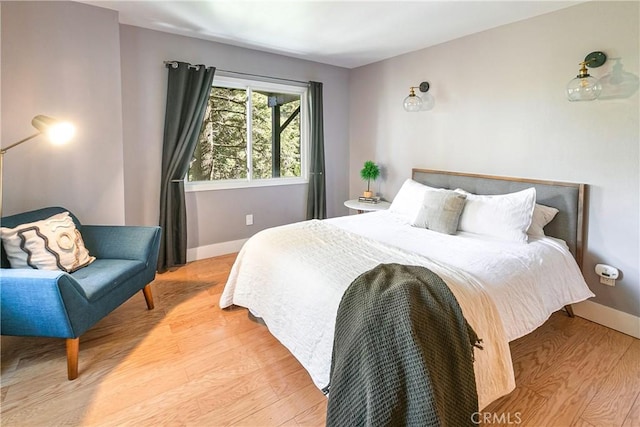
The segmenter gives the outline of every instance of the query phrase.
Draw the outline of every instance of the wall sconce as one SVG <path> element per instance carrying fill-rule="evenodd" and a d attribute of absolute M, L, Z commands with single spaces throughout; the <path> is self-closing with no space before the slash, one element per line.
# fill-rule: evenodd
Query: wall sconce
<path fill-rule="evenodd" d="M 9 149 L 13 148 L 38 136 L 41 134 L 45 134 L 53 144 L 58 145 L 68 142 L 73 136 L 75 132 L 75 128 L 71 123 L 60 121 L 44 115 L 37 115 L 32 120 L 32 126 L 39 131 L 19 141 L 12 144 L 5 148 L 0 148 L 0 216 L 2 213 L 2 193 L 3 171 L 3 161 L 4 155 Z"/>
<path fill-rule="evenodd" d="M 606 62 L 606 56 L 603 52 L 597 51 L 589 54 L 585 57 L 584 61 L 580 63 L 581 67 L 578 75 L 567 84 L 566 91 L 567 97 L 569 101 L 589 101 L 597 99 L 600 95 L 602 88 L 602 86 L 598 80 L 588 74 L 587 67 L 592 68 L 598 68 Z"/>
<path fill-rule="evenodd" d="M 410 112 L 427 111 L 433 109 L 435 101 L 432 95 L 428 93 L 430 85 L 427 81 L 419 83 L 421 84 L 417 87 L 410 87 L 410 93 L 404 100 L 403 106 L 405 111 Z M 415 94 L 415 89 L 419 89 L 419 91 L 425 94 L 421 97 Z"/>

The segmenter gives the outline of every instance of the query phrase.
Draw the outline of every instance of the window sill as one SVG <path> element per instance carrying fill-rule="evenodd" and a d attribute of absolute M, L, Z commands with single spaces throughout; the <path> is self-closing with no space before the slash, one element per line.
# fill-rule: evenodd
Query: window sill
<path fill-rule="evenodd" d="M 223 182 L 207 182 L 203 181 L 197 182 L 185 182 L 185 192 L 213 191 L 218 190 L 223 190 L 247 188 L 253 188 L 275 186 L 298 185 L 308 184 L 308 180 L 303 178 L 280 178 L 278 179 L 252 180 L 251 181 L 243 180 L 231 180 Z"/>

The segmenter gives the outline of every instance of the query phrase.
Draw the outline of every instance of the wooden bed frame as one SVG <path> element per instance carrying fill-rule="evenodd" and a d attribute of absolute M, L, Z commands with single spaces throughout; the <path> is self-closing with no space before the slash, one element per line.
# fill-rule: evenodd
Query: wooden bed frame
<path fill-rule="evenodd" d="M 536 203 L 553 207 L 559 210 L 558 214 L 545 228 L 546 235 L 564 240 L 567 244 L 578 265 L 582 269 L 585 239 L 584 229 L 586 212 L 584 208 L 585 200 L 586 185 L 582 184 L 532 179 L 495 176 L 491 175 L 474 174 L 413 168 L 412 173 L 412 179 L 420 183 L 434 187 L 452 189 L 460 188 L 475 194 L 488 195 L 511 193 L 532 187 L 536 188 Z M 573 318 L 573 311 L 570 305 L 564 306 L 569 316 Z"/>

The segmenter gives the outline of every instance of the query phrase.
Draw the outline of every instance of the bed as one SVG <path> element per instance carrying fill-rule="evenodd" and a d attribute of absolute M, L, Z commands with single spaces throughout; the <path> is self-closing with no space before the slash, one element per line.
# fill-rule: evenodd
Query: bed
<path fill-rule="evenodd" d="M 441 277 L 456 297 L 466 319 L 484 342 L 484 351 L 476 352 L 475 373 L 480 409 L 513 390 L 515 383 L 508 343 L 532 331 L 544 323 L 552 313 L 593 296 L 583 279 L 580 267 L 582 260 L 585 186 L 580 184 L 414 169 L 388 210 L 329 219 L 305 221 L 261 231 L 246 242 L 237 257 L 220 300 L 222 309 L 234 305 L 248 308 L 253 315 L 262 319 L 270 331 L 300 362 L 309 373 L 315 385 L 323 390 L 329 382 L 333 337 L 336 315 L 343 293 L 357 276 L 383 263 L 395 263 L 427 267 Z M 472 218 L 463 210 L 458 225 L 468 227 L 449 234 L 411 225 L 416 207 L 423 203 L 424 192 L 445 191 L 440 189 L 456 190 L 466 195 L 465 209 L 480 206 L 477 202 L 512 201 L 512 194 L 526 194 L 528 204 L 533 191 L 535 205 L 558 210 L 557 214 L 534 235 L 531 227 L 525 230 L 524 242 L 507 240 L 491 234 L 476 233 Z M 531 204 L 529 223 L 536 212 Z"/>

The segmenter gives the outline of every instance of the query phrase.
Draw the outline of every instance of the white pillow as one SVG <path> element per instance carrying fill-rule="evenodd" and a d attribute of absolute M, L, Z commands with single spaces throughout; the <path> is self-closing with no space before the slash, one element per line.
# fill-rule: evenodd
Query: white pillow
<path fill-rule="evenodd" d="M 421 184 L 411 179 L 407 179 L 402 186 L 393 200 L 389 208 L 389 211 L 399 214 L 407 218 L 408 221 L 412 221 L 416 216 L 418 212 L 421 208 L 424 200 L 425 192 L 430 189 L 434 191 L 434 188 Z"/>
<path fill-rule="evenodd" d="M 46 270 L 62 270 L 68 272 L 72 272 L 93 262 L 96 258 L 89 255 L 81 236 L 68 212 L 64 212 L 50 217 L 44 220 L 23 224 L 13 228 L 0 227 L 0 234 L 5 251 L 12 268 L 30 268 Z"/>
<path fill-rule="evenodd" d="M 460 218 L 458 229 L 464 231 L 485 235 L 505 240 L 520 242 L 528 242 L 527 232 L 531 224 L 536 197 L 535 187 L 513 193 L 498 195 L 475 195 L 459 189 L 455 190 L 467 195 L 466 203 Z"/>
<path fill-rule="evenodd" d="M 552 221 L 555 216 L 559 211 L 558 209 L 544 205 L 538 204 L 536 203 L 534 208 L 531 225 L 528 230 L 527 234 L 531 236 L 536 236 L 541 237 L 545 236 L 543 228 Z"/>

